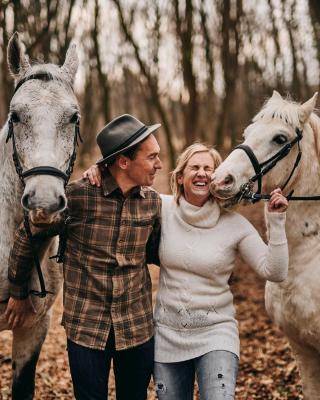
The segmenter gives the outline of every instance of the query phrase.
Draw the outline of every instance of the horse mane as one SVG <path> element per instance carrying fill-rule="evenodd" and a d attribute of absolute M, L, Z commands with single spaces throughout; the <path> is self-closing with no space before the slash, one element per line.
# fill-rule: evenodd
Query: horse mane
<path fill-rule="evenodd" d="M 267 123 L 273 120 L 277 120 L 284 121 L 288 124 L 295 128 L 301 125 L 299 118 L 299 110 L 300 104 L 295 102 L 290 99 L 284 99 L 273 96 L 266 101 L 262 108 L 255 116 L 252 121 L 257 122 L 258 120 L 262 120 Z"/>
<path fill-rule="evenodd" d="M 309 123 L 314 136 L 314 140 L 316 153 L 319 161 L 320 159 L 320 118 L 314 113 L 312 113 L 309 118 L 308 123 Z"/>

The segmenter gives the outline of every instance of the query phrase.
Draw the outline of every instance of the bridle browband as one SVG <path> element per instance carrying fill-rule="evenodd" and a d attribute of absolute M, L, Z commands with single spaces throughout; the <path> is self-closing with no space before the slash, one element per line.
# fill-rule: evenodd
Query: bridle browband
<path fill-rule="evenodd" d="M 249 181 L 241 186 L 240 193 L 239 202 L 243 199 L 251 200 L 253 203 L 262 200 L 268 200 L 271 196 L 268 194 L 261 194 L 263 176 L 267 174 L 277 163 L 288 155 L 292 149 L 294 145 L 298 144 L 298 151 L 295 162 L 289 175 L 285 182 L 281 188 L 283 191 L 290 181 L 301 160 L 302 152 L 300 146 L 300 142 L 303 137 L 302 131 L 297 126 L 295 130 L 296 137 L 284 146 L 276 153 L 264 162 L 260 164 L 251 148 L 247 145 L 243 144 L 238 145 L 235 149 L 243 150 L 247 155 L 250 160 L 255 172 L 255 175 L 249 179 Z M 293 196 L 293 189 L 286 198 L 289 200 L 320 200 L 320 196 Z M 253 191 L 253 185 L 257 180 L 258 187 L 256 192 Z"/>
<path fill-rule="evenodd" d="M 6 140 L 6 144 L 11 138 L 12 142 L 12 147 L 13 151 L 12 156 L 16 171 L 24 188 L 25 186 L 25 178 L 37 175 L 48 175 L 60 178 L 64 181 L 64 186 L 66 186 L 72 173 L 76 157 L 76 148 L 78 144 L 78 141 L 83 142 L 80 133 L 80 116 L 78 113 L 75 122 L 75 128 L 73 145 L 73 149 L 66 172 L 61 171 L 57 168 L 50 166 L 38 166 L 25 171 L 23 171 L 17 150 L 13 124 L 14 123 L 12 114 L 10 114 L 8 122 L 8 134 Z M 41 289 L 40 291 L 30 290 L 29 293 L 40 297 L 45 297 L 47 293 L 54 294 L 47 291 L 45 285 L 41 269 L 39 258 L 35 249 L 34 242 L 29 223 L 28 213 L 24 210 L 24 226 L 31 245 L 32 252 L 38 275 Z M 54 76 L 49 73 L 39 72 L 28 76 L 18 82 L 15 88 L 14 95 L 22 85 L 29 80 L 37 79 L 44 81 L 50 81 L 55 80 Z M 56 258 L 58 262 L 62 261 L 62 255 L 59 250 L 57 255 L 50 258 Z M 62 247 L 59 243 L 59 249 L 64 248 L 66 243 L 62 243 Z M 67 223 L 67 218 L 65 218 L 65 226 Z"/>

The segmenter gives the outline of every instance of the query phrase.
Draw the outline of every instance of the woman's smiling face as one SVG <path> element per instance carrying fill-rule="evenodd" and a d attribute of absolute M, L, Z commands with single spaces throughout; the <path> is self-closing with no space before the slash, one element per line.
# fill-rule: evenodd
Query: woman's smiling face
<path fill-rule="evenodd" d="M 189 203 L 194 205 L 200 207 L 207 201 L 210 195 L 209 188 L 209 184 L 211 179 L 211 175 L 214 170 L 214 162 L 212 157 L 209 152 L 204 151 L 195 153 L 189 160 L 182 173 L 177 179 L 178 184 L 183 186 L 184 197 Z"/>

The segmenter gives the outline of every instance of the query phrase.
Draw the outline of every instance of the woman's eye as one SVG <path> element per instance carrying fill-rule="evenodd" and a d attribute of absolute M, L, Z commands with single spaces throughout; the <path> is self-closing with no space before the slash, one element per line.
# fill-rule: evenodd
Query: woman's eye
<path fill-rule="evenodd" d="M 11 114 L 11 118 L 12 122 L 16 123 L 20 122 L 20 120 L 18 114 L 16 112 L 12 112 Z"/>
<path fill-rule="evenodd" d="M 279 135 L 276 135 L 273 139 L 274 142 L 280 145 L 283 144 L 285 144 L 288 140 L 286 136 L 282 134 L 277 134 Z"/>

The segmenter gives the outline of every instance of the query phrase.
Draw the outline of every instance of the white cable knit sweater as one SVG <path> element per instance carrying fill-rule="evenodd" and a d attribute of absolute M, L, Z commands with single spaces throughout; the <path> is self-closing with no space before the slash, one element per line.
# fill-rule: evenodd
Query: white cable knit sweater
<path fill-rule="evenodd" d="M 267 213 L 270 237 L 268 247 L 253 226 L 242 216 L 234 212 L 220 212 L 220 206 L 210 200 L 202 207 L 195 207 L 182 198 L 178 207 L 171 196 L 163 195 L 162 200 L 162 233 L 160 247 L 160 258 L 161 264 L 159 285 L 155 310 L 155 361 L 160 362 L 178 362 L 197 357 L 213 350 L 227 350 L 239 356 L 239 339 L 238 326 L 234 316 L 233 296 L 228 285 L 228 280 L 234 267 L 235 258 L 237 253 L 263 278 L 273 281 L 282 281 L 287 276 L 288 262 L 288 251 L 285 230 L 285 213 Z"/>

